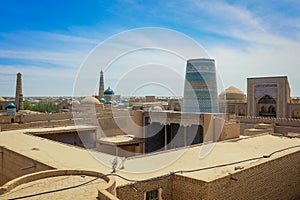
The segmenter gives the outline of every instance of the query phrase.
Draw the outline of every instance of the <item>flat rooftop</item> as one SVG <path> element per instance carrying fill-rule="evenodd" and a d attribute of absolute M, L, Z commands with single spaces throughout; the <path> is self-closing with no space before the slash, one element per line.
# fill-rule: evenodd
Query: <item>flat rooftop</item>
<path fill-rule="evenodd" d="M 88 131 L 92 130 L 95 131 L 97 127 L 93 126 L 91 126 L 85 125 L 87 126 L 82 125 L 80 126 L 68 126 L 62 127 L 44 128 L 39 128 L 29 129 L 25 129 L 25 133 L 26 132 L 33 135 L 38 134 L 51 134 L 55 133 L 56 134 L 69 132 L 82 131 Z"/>
<path fill-rule="evenodd" d="M 129 179 L 139 180 L 151 178 L 180 170 L 190 170 L 225 164 L 270 154 L 275 151 L 297 145 L 300 145 L 300 138 L 291 138 L 265 134 L 252 137 L 230 140 L 216 143 L 204 144 L 161 152 L 128 158 L 124 162 L 124 169 L 117 169 L 116 173 Z M 112 171 L 111 167 L 116 157 L 108 154 L 84 149 L 74 146 L 68 145 L 24 133 L 43 131 L 51 131 L 51 128 L 30 129 L 9 131 L 0 132 L 0 146 L 4 146 L 9 149 L 33 159 L 58 169 L 81 169 L 99 172 L 106 174 Z M 243 163 L 189 173 L 180 174 L 183 176 L 189 177 L 207 182 L 233 174 L 239 171 L 276 159 L 280 157 L 300 151 L 299 147 L 285 150 L 277 153 L 268 158 L 263 158 L 256 160 L 244 162 Z M 129 182 L 116 177 L 117 186 L 128 184 Z M 235 170 L 235 166 L 241 168 L 240 170 Z"/>
<path fill-rule="evenodd" d="M 90 176 L 74 175 L 70 176 L 69 175 L 63 176 L 52 177 L 41 179 L 20 185 L 15 188 L 9 192 L 1 196 L 1 198 L 10 199 L 16 198 L 20 196 L 24 196 L 38 193 L 50 190 L 55 190 L 80 184 L 93 180 L 95 177 Z M 77 188 L 73 188 L 72 190 L 67 190 L 54 193 L 49 193 L 42 196 L 31 197 L 30 199 L 72 199 L 76 196 L 76 199 L 87 199 L 94 200 L 98 195 L 98 188 L 104 187 L 107 183 L 102 179 L 98 179 L 90 183 Z"/>

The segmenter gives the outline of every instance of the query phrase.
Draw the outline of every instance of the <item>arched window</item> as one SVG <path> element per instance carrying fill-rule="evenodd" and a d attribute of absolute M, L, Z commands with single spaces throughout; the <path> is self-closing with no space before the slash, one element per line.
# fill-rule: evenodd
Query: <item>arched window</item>
<path fill-rule="evenodd" d="M 269 95 L 265 95 L 259 99 L 258 103 L 257 107 L 258 105 L 259 116 L 272 117 L 276 117 L 276 100 L 272 97 Z"/>
<path fill-rule="evenodd" d="M 275 108 L 272 104 L 271 107 L 270 105 L 268 109 L 269 113 L 275 113 Z"/>
<path fill-rule="evenodd" d="M 245 109 L 243 108 L 239 108 L 239 110 L 238 115 L 241 116 L 245 116 Z"/>
<path fill-rule="evenodd" d="M 266 95 L 262 97 L 258 102 L 260 104 L 276 104 L 276 102 L 274 98 L 268 95 Z"/>
<path fill-rule="evenodd" d="M 261 106 L 260 111 L 262 113 L 266 112 L 265 111 L 265 107 L 263 106 Z"/>
<path fill-rule="evenodd" d="M 292 112 L 292 118 L 300 119 L 300 111 L 298 109 L 294 109 Z"/>

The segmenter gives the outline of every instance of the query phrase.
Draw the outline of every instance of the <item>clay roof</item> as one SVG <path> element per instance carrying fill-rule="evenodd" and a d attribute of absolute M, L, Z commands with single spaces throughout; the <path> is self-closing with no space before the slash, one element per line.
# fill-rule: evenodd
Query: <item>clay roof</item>
<path fill-rule="evenodd" d="M 3 101 L 7 101 L 2 97 L 0 95 L 0 102 Z"/>
<path fill-rule="evenodd" d="M 80 103 L 87 104 L 101 104 L 99 100 L 94 97 L 90 96 L 86 97 L 80 101 L 82 102 Z"/>
<path fill-rule="evenodd" d="M 220 95 L 225 94 L 227 94 L 232 93 L 245 95 L 245 93 L 241 90 L 233 86 L 231 86 L 229 87 L 223 91 Z"/>
<path fill-rule="evenodd" d="M 81 103 L 77 100 L 72 100 L 71 104 L 75 105 L 79 105 Z"/>
<path fill-rule="evenodd" d="M 296 145 L 300 145 L 300 139 L 274 136 L 267 134 L 240 139 L 214 143 L 199 145 L 139 156 L 135 157 L 127 158 L 124 163 L 125 169 L 117 169 L 117 173 L 127 178 L 140 180 L 154 177 L 166 174 L 178 170 L 187 170 L 201 168 L 229 163 L 269 154 L 277 150 L 290 147 Z M 31 158 L 35 159 L 50 166 L 60 169 L 72 168 L 96 171 L 103 173 L 107 173 L 111 171 L 111 163 L 117 157 L 92 150 L 88 151 L 84 149 L 41 138 L 24 133 L 31 131 L 38 131 L 39 129 L 24 130 L 4 131 L 0 133 L 0 145 Z M 254 162 L 246 162 L 235 165 L 183 174 L 181 175 L 188 177 L 204 181 L 210 181 L 236 173 L 235 167 L 239 166 L 243 167 L 243 170 L 259 165 L 289 154 L 300 151 L 299 147 L 275 153 L 271 158 L 260 159 Z M 118 178 L 117 178 L 117 186 L 130 183 Z"/>

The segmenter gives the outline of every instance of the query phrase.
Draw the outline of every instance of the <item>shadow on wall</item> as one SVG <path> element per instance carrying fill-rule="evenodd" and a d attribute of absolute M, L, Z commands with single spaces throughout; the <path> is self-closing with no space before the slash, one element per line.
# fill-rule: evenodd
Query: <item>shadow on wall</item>
<path fill-rule="evenodd" d="M 29 158 L 15 152 L 4 147 L 0 147 L 0 185 L 3 185 L 9 181 L 10 181 L 21 176 L 32 173 L 45 170 L 54 169 L 54 168 Z M 34 150 L 32 151 L 36 150 L 38 149 L 32 149 Z"/>

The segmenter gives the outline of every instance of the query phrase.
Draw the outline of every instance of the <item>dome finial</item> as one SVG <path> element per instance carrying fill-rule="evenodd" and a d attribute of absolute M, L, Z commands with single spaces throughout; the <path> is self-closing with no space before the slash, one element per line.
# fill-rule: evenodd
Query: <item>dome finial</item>
<path fill-rule="evenodd" d="M 108 90 L 107 88 L 104 92 L 104 95 L 114 95 L 114 92 L 110 87 L 109 85 Z"/>

